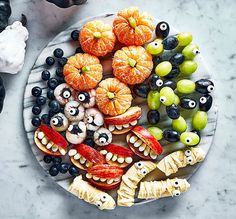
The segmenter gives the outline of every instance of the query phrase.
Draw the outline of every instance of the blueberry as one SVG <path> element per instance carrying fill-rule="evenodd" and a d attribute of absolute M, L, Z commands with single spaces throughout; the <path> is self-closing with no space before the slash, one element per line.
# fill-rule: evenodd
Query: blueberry
<path fill-rule="evenodd" d="M 48 70 L 44 70 L 41 75 L 42 80 L 46 81 L 50 79 L 50 72 Z"/>
<path fill-rule="evenodd" d="M 32 108 L 32 113 L 35 115 L 39 115 L 41 112 L 41 107 L 36 105 L 35 104 Z"/>
<path fill-rule="evenodd" d="M 64 113 L 64 107 L 61 107 L 60 112 L 61 113 L 65 114 Z"/>
<path fill-rule="evenodd" d="M 86 131 L 87 137 L 93 137 L 94 135 L 94 131 L 90 130 L 88 130 Z"/>
<path fill-rule="evenodd" d="M 78 169 L 76 167 L 72 165 L 71 167 L 70 165 L 69 172 L 72 176 L 77 176 L 79 173 Z"/>
<path fill-rule="evenodd" d="M 47 83 L 49 88 L 53 90 L 59 85 L 57 84 L 59 84 L 57 79 L 55 78 L 51 78 L 47 81 L 49 82 Z"/>
<path fill-rule="evenodd" d="M 160 120 L 160 113 L 156 110 L 149 110 L 147 114 L 147 118 L 149 123 L 152 124 L 157 124 Z"/>
<path fill-rule="evenodd" d="M 75 30 L 71 32 L 71 36 L 72 40 L 77 41 L 78 41 L 79 35 L 79 31 L 77 30 Z"/>
<path fill-rule="evenodd" d="M 39 97 L 42 93 L 42 89 L 40 87 L 36 86 L 37 87 L 33 87 L 31 91 L 31 94 L 35 97 Z"/>
<path fill-rule="evenodd" d="M 58 168 L 59 172 L 63 174 L 65 174 L 68 170 L 70 168 L 70 164 L 66 163 L 61 163 Z"/>
<path fill-rule="evenodd" d="M 45 163 L 51 163 L 52 161 L 52 156 L 48 155 L 45 155 L 43 159 Z"/>
<path fill-rule="evenodd" d="M 38 117 L 34 117 L 31 121 L 32 125 L 36 127 L 40 126 L 41 122 L 41 119 Z"/>
<path fill-rule="evenodd" d="M 201 98 L 200 96 L 199 103 L 199 108 L 201 111 L 205 111 L 205 112 L 209 111 L 212 105 L 213 99 L 211 95 L 207 94 L 203 96 Z"/>
<path fill-rule="evenodd" d="M 148 93 L 150 90 L 148 85 L 144 84 L 136 84 L 135 86 L 134 84 L 133 91 L 135 95 L 143 98 L 147 98 Z"/>
<path fill-rule="evenodd" d="M 170 29 L 169 24 L 167 22 L 163 21 L 162 21 L 158 23 L 156 27 L 155 31 L 157 38 L 159 38 L 163 39 L 167 37 L 169 33 Z"/>
<path fill-rule="evenodd" d="M 54 176 L 58 175 L 59 171 L 57 165 L 52 165 L 49 170 L 49 174 L 52 176 Z"/>
<path fill-rule="evenodd" d="M 58 101 L 54 100 L 52 100 L 51 102 L 50 100 L 49 106 L 51 110 L 55 113 L 56 113 L 60 112 L 61 108 L 61 107 Z"/>
<path fill-rule="evenodd" d="M 56 60 L 52 57 L 47 57 L 45 63 L 46 61 L 46 64 L 50 66 L 54 65 L 55 61 Z"/>
<path fill-rule="evenodd" d="M 43 114 L 41 117 L 41 119 L 42 123 L 47 124 L 49 125 L 50 123 L 50 118 L 48 114 Z"/>
<path fill-rule="evenodd" d="M 184 62 L 185 58 L 185 56 L 181 53 L 177 53 L 171 57 L 169 61 L 170 61 L 172 65 L 177 66 L 178 66 Z"/>
<path fill-rule="evenodd" d="M 178 45 L 178 39 L 174 36 L 170 36 L 166 38 L 162 41 L 164 49 L 166 50 L 170 50 L 175 49 Z"/>
<path fill-rule="evenodd" d="M 49 118 L 53 117 L 56 113 L 50 109 L 48 112 Z"/>
<path fill-rule="evenodd" d="M 53 53 L 56 58 L 60 58 L 64 55 L 64 51 L 60 48 L 56 48 L 58 49 L 55 49 Z"/>
<path fill-rule="evenodd" d="M 85 138 L 84 144 L 88 145 L 92 147 L 96 146 L 95 145 L 95 143 L 93 139 L 91 138 L 87 138 L 86 140 Z"/>
<path fill-rule="evenodd" d="M 184 97 L 180 98 L 180 104 L 179 104 L 182 108 L 187 109 L 194 109 L 196 106 L 197 105 L 195 100 L 191 98 L 187 97 Z"/>
<path fill-rule="evenodd" d="M 174 66 L 172 66 L 172 68 L 171 72 L 167 75 L 164 77 L 167 79 L 171 79 L 177 77 L 180 73 L 180 71 L 178 67 Z"/>
<path fill-rule="evenodd" d="M 152 61 L 153 61 L 154 66 L 156 66 L 162 62 L 163 61 L 161 57 L 159 56 L 154 56 Z"/>
<path fill-rule="evenodd" d="M 156 74 L 152 74 L 149 78 L 148 83 L 151 90 L 157 90 L 159 88 L 163 85 L 163 80 Z"/>
<path fill-rule="evenodd" d="M 163 135 L 164 139 L 170 142 L 175 142 L 179 141 L 180 137 L 180 133 L 177 131 L 169 129 L 165 130 L 164 129 Z"/>
<path fill-rule="evenodd" d="M 36 104 L 39 106 L 41 106 L 45 104 L 46 102 L 46 98 L 44 96 L 40 96 L 36 98 Z"/>
<path fill-rule="evenodd" d="M 67 63 L 67 58 L 65 57 L 61 57 L 63 58 L 58 59 L 58 65 L 62 67 Z"/>
<path fill-rule="evenodd" d="M 161 88 L 165 87 L 169 87 L 173 89 L 171 90 L 175 90 L 177 85 L 175 81 L 171 80 L 165 80 L 163 83 L 162 87 Z"/>
<path fill-rule="evenodd" d="M 58 80 L 59 85 L 60 84 L 65 83 L 65 81 L 64 77 L 59 77 Z"/>
<path fill-rule="evenodd" d="M 54 92 L 54 90 L 49 89 L 47 92 L 47 98 L 51 100 L 55 99 Z"/>
<path fill-rule="evenodd" d="M 169 118 L 174 119 L 178 119 L 180 116 L 180 111 L 176 105 L 174 104 L 170 105 L 172 106 L 167 106 L 166 109 L 167 114 Z"/>
<path fill-rule="evenodd" d="M 59 77 L 63 77 L 64 76 L 63 73 L 63 68 L 62 67 L 58 67 L 56 70 L 56 75 Z"/>
<path fill-rule="evenodd" d="M 81 47 L 77 47 L 75 51 L 75 53 L 84 53 L 84 52 Z"/>
<path fill-rule="evenodd" d="M 52 162 L 55 164 L 60 163 L 62 162 L 62 158 L 58 156 L 52 158 Z"/>

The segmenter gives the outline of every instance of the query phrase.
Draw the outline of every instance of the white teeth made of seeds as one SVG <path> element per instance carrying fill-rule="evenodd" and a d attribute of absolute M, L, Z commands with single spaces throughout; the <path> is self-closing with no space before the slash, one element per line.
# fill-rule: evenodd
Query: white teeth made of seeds
<path fill-rule="evenodd" d="M 87 160 L 82 156 L 78 153 L 77 152 L 75 149 L 71 149 L 68 153 L 69 156 L 75 158 L 73 159 L 79 162 L 87 167 L 93 166 L 92 165 L 92 163 Z"/>
<path fill-rule="evenodd" d="M 88 173 L 86 174 L 86 178 L 91 179 L 95 180 L 93 181 L 97 181 L 106 182 L 108 184 L 113 184 L 111 183 L 116 182 L 120 181 L 120 178 L 111 179 L 101 178 L 94 176 Z"/>
<path fill-rule="evenodd" d="M 137 120 L 136 120 L 134 121 L 133 121 L 129 123 L 121 125 L 109 125 L 108 128 L 110 132 L 111 130 L 111 132 L 115 130 L 115 129 L 118 130 L 122 130 L 124 128 L 129 128 L 131 126 L 135 126 L 137 124 Z"/>
<path fill-rule="evenodd" d="M 144 142 L 136 136 L 134 135 L 128 134 L 126 137 L 127 142 L 130 142 L 134 147 L 138 149 L 138 151 L 143 153 L 145 157 L 146 156 L 150 156 L 152 159 L 156 159 L 157 157 L 157 156 L 153 150 Z"/>
<path fill-rule="evenodd" d="M 133 160 L 132 157 L 123 157 L 116 154 L 114 154 L 110 152 L 109 152 L 106 150 L 101 150 L 100 153 L 105 156 L 106 160 L 108 161 L 112 160 L 114 162 L 116 161 L 121 164 L 125 162 L 128 163 L 132 163 Z"/>
<path fill-rule="evenodd" d="M 67 154 L 66 153 L 66 149 L 65 151 L 64 149 L 59 147 L 47 138 L 43 132 L 38 132 L 37 137 L 46 148 L 46 149 L 50 150 L 55 153 L 56 152 L 59 150 L 59 152 L 63 155 Z"/>

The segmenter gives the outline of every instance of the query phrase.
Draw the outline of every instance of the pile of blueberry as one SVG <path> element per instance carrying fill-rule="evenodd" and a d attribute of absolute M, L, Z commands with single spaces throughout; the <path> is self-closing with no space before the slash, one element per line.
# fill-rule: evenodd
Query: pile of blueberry
<path fill-rule="evenodd" d="M 75 166 L 68 163 L 63 163 L 61 157 L 54 157 L 49 155 L 45 155 L 43 159 L 45 163 L 50 164 L 52 164 L 50 168 L 49 169 L 49 173 L 51 176 L 55 176 L 59 174 L 59 173 L 64 174 L 66 174 L 68 171 L 71 176 L 77 176 L 79 173 L 78 169 Z"/>

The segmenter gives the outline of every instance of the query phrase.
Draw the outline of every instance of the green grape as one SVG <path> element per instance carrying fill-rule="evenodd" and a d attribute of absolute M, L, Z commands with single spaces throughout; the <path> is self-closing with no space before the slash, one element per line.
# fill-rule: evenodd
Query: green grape
<path fill-rule="evenodd" d="M 192 42 L 192 38 L 193 38 L 191 33 L 186 32 L 182 32 L 177 35 L 178 42 L 179 40 L 179 45 L 180 47 L 185 46 L 186 46 Z"/>
<path fill-rule="evenodd" d="M 175 94 L 173 90 L 169 87 L 163 87 L 160 91 L 160 100 L 165 106 L 169 106 L 173 104 L 175 100 Z"/>
<path fill-rule="evenodd" d="M 199 46 L 195 44 L 189 44 L 189 45 L 185 47 L 182 51 L 183 55 L 185 56 L 185 60 L 192 60 L 194 59 L 196 55 L 200 53 L 199 48 Z"/>
<path fill-rule="evenodd" d="M 164 50 L 163 47 L 162 40 L 158 39 L 156 39 L 156 40 L 148 44 L 146 48 L 147 52 L 151 54 L 152 55 L 160 55 L 162 54 Z"/>
<path fill-rule="evenodd" d="M 148 94 L 147 101 L 149 109 L 153 110 L 157 110 L 160 106 L 160 94 L 159 92 L 155 90 L 151 90 Z"/>
<path fill-rule="evenodd" d="M 196 62 L 195 61 L 187 60 L 183 62 L 179 67 L 181 73 L 185 75 L 190 75 L 194 73 L 196 71 L 198 66 Z"/>
<path fill-rule="evenodd" d="M 185 120 L 181 115 L 178 119 L 176 119 L 172 120 L 172 128 L 176 131 L 181 132 L 179 133 L 185 132 L 187 128 L 187 124 Z"/>
<path fill-rule="evenodd" d="M 163 137 L 163 132 L 160 128 L 156 127 L 152 127 L 154 126 L 150 127 L 149 126 L 148 130 L 150 133 L 150 134 L 154 136 L 156 140 L 161 140 Z"/>
<path fill-rule="evenodd" d="M 175 105 L 179 105 L 180 101 L 180 97 L 179 99 L 178 95 L 175 94 L 175 98 L 174 103 Z"/>
<path fill-rule="evenodd" d="M 164 61 L 162 62 L 156 66 L 155 71 L 155 73 L 161 77 L 168 75 L 171 71 L 172 70 L 172 66 L 170 62 L 168 61 Z"/>
<path fill-rule="evenodd" d="M 208 117 L 206 112 L 202 111 L 196 111 L 193 117 L 192 124 L 193 128 L 198 131 L 199 131 L 203 130 L 206 126 L 208 121 Z"/>
<path fill-rule="evenodd" d="M 192 132 L 183 132 L 180 136 L 180 142 L 186 145 L 190 146 L 194 146 L 198 144 L 199 144 L 200 140 L 200 138 L 196 133 Z"/>
<path fill-rule="evenodd" d="M 192 81 L 187 79 L 184 79 L 177 82 L 177 91 L 184 94 L 188 94 L 194 92 L 196 87 L 195 82 Z"/>

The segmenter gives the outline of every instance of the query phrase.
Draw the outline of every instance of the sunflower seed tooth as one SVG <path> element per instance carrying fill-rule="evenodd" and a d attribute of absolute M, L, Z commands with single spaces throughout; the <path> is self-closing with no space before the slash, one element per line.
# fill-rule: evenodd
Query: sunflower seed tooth
<path fill-rule="evenodd" d="M 86 161 L 85 165 L 86 167 L 90 167 L 90 162 L 88 161 Z"/>
<path fill-rule="evenodd" d="M 66 153 L 66 150 L 62 149 L 64 148 L 59 148 L 60 153 L 63 155 L 67 154 Z"/>
<path fill-rule="evenodd" d="M 146 144 L 144 143 L 137 149 L 141 152 L 144 151 L 146 147 Z"/>
<path fill-rule="evenodd" d="M 148 156 L 150 151 L 150 148 L 148 147 L 147 146 L 143 153 L 145 156 Z"/>
<path fill-rule="evenodd" d="M 46 146 L 47 149 L 51 149 L 51 147 L 52 147 L 54 143 L 52 141 L 48 142 L 48 144 Z"/>
<path fill-rule="evenodd" d="M 78 160 L 82 157 L 81 156 L 78 152 L 75 156 L 74 154 L 74 159 L 77 160 Z"/>
<path fill-rule="evenodd" d="M 140 147 L 138 146 L 142 145 L 143 141 L 139 139 L 140 140 L 138 140 L 134 143 L 134 147 Z"/>
<path fill-rule="evenodd" d="M 130 143 L 134 144 L 138 139 L 138 137 L 136 136 L 132 136 L 130 139 Z"/>
<path fill-rule="evenodd" d="M 42 132 L 38 132 L 38 136 L 37 134 L 38 139 L 40 139 L 40 140 L 44 138 L 45 134 Z"/>
<path fill-rule="evenodd" d="M 107 179 L 107 184 L 112 184 L 114 180 L 112 179 Z"/>
<path fill-rule="evenodd" d="M 117 162 L 121 164 L 124 163 L 125 160 L 124 157 L 118 157 L 117 161 L 119 161 Z"/>
<path fill-rule="evenodd" d="M 47 138 L 45 137 L 43 137 L 43 139 L 41 141 L 43 145 L 47 145 L 48 141 L 49 142 Z"/>
<path fill-rule="evenodd" d="M 102 182 L 104 182 L 108 179 L 104 178 L 100 178 L 101 183 Z"/>
<path fill-rule="evenodd" d="M 128 128 L 129 126 L 129 124 L 124 124 L 123 126 L 124 128 Z"/>
<path fill-rule="evenodd" d="M 86 160 L 85 158 L 81 156 L 80 160 L 79 160 L 81 164 L 83 164 L 87 161 Z"/>
<path fill-rule="evenodd" d="M 130 135 L 129 133 L 126 137 L 127 142 L 131 141 L 130 140 L 131 133 Z"/>
<path fill-rule="evenodd" d="M 106 155 L 107 153 L 107 151 L 106 150 L 102 150 L 99 152 L 103 155 Z"/>
<path fill-rule="evenodd" d="M 116 162 L 115 161 L 117 160 L 118 156 L 115 154 L 113 154 L 112 161 Z"/>
<path fill-rule="evenodd" d="M 122 130 L 122 125 L 115 125 L 116 129 L 121 130 Z"/>
<path fill-rule="evenodd" d="M 88 173 L 86 174 L 86 178 L 91 179 L 92 177 L 92 175 Z"/>
<path fill-rule="evenodd" d="M 115 178 L 114 181 L 116 182 L 120 181 L 120 178 Z"/>
<path fill-rule="evenodd" d="M 113 155 L 111 152 L 108 152 L 106 155 L 106 159 L 107 161 L 111 160 L 111 159 Z"/>
<path fill-rule="evenodd" d="M 150 156 L 152 159 L 156 159 L 157 157 L 157 156 L 153 150 L 150 150 Z"/>
<path fill-rule="evenodd" d="M 115 126 L 113 125 L 109 125 L 108 129 L 110 130 L 108 131 L 112 131 L 111 132 L 115 130 Z"/>
<path fill-rule="evenodd" d="M 70 157 L 76 155 L 77 153 L 78 152 L 74 149 L 70 149 L 68 153 L 68 154 Z"/>
<path fill-rule="evenodd" d="M 58 147 L 58 146 L 54 144 L 51 149 L 53 152 L 57 152 L 59 148 Z"/>
<path fill-rule="evenodd" d="M 93 180 L 98 181 L 99 179 L 99 177 L 93 176 L 92 175 Z"/>
<path fill-rule="evenodd" d="M 133 121 L 129 124 L 132 126 L 135 126 L 137 124 L 137 120 Z"/>
<path fill-rule="evenodd" d="M 132 157 L 126 157 L 125 160 L 126 163 L 132 163 L 133 160 Z"/>

